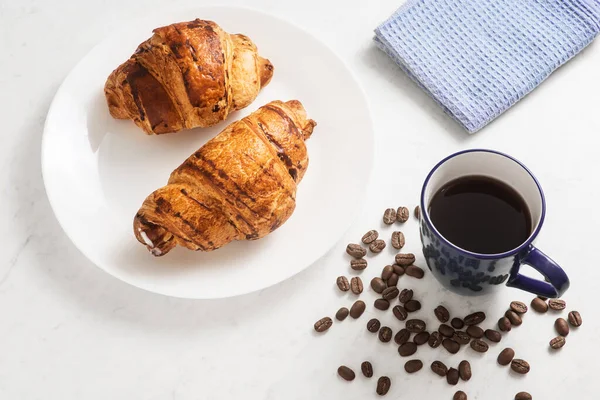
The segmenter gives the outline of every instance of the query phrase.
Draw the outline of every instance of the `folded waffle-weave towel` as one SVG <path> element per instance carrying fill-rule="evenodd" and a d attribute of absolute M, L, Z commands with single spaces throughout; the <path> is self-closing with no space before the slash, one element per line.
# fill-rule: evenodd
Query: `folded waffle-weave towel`
<path fill-rule="evenodd" d="M 600 0 L 409 0 L 375 30 L 375 42 L 385 52 L 456 120 L 470 133 L 476 132 L 505 111 L 537 86 L 555 70 L 593 41 L 600 31 Z"/>

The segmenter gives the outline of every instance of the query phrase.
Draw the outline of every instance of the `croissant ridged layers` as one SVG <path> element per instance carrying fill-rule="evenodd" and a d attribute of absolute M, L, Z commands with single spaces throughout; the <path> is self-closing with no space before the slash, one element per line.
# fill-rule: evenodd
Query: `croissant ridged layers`
<path fill-rule="evenodd" d="M 212 251 L 234 240 L 253 240 L 263 237 L 281 226 L 290 216 L 295 208 L 296 188 L 308 167 L 308 155 L 304 141 L 310 137 L 316 122 L 308 118 L 302 104 L 295 99 L 287 102 L 273 101 L 244 118 L 231 124 L 191 156 L 171 174 L 167 185 L 155 191 L 146 198 L 134 219 L 134 232 L 138 241 L 146 246 L 156 256 L 164 255 L 178 244 L 193 250 Z"/>
<path fill-rule="evenodd" d="M 273 66 L 270 61 L 259 56 L 255 45 L 249 38 L 241 34 L 228 34 L 214 22 L 197 19 L 193 21 L 178 23 L 155 29 L 151 38 L 140 44 L 131 58 L 114 70 L 107 79 L 104 90 L 110 113 L 116 119 L 131 119 L 148 134 L 163 134 L 196 127 L 208 127 L 226 119 L 229 113 L 247 106 L 255 99 L 261 88 L 268 84 L 273 74 Z"/>

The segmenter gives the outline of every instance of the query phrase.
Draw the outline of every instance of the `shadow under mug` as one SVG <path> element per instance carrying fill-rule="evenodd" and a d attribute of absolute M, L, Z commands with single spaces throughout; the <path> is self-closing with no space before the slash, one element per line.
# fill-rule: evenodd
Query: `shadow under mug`
<path fill-rule="evenodd" d="M 561 267 L 532 244 L 540 232 L 544 220 L 546 208 L 543 192 L 536 178 L 522 163 L 508 155 L 493 150 L 473 149 L 452 154 L 437 164 L 428 175 L 423 186 L 421 196 L 420 235 L 424 254 L 428 267 L 439 282 L 452 291 L 464 295 L 480 295 L 489 293 L 504 284 L 546 297 L 553 298 L 560 297 L 569 287 L 569 279 Z M 495 178 L 511 186 L 522 196 L 530 211 L 532 222 L 532 232 L 527 240 L 518 247 L 507 252 L 496 254 L 479 254 L 460 248 L 444 238 L 431 222 L 428 207 L 433 196 L 443 185 L 457 178 L 470 175 L 477 175 Z M 546 277 L 547 282 L 528 277 L 518 273 L 523 264 L 533 267 Z"/>

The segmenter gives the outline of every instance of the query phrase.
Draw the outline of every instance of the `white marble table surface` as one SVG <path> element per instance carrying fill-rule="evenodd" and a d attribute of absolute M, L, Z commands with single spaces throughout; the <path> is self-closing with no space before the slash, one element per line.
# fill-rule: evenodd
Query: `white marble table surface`
<path fill-rule="evenodd" d="M 387 374 L 394 380 L 388 398 L 451 399 L 456 389 L 464 389 L 471 399 L 512 399 L 517 391 L 528 390 L 537 399 L 593 398 L 597 392 L 598 320 L 600 313 L 595 295 L 600 279 L 598 256 L 599 143 L 600 43 L 594 43 L 519 104 L 480 133 L 469 137 L 453 122 L 371 43 L 372 29 L 398 7 L 400 1 L 339 1 L 307 0 L 300 2 L 256 0 L 250 6 L 284 17 L 313 32 L 336 51 L 356 73 L 369 98 L 376 132 L 376 159 L 365 208 L 348 232 L 326 257 L 290 280 L 250 295 L 218 301 L 192 301 L 168 298 L 142 291 L 110 277 L 86 260 L 66 237 L 52 213 L 45 194 L 40 169 L 40 143 L 45 115 L 57 88 L 74 64 L 97 42 L 131 18 L 158 7 L 174 7 L 203 3 L 198 1 L 116 0 L 73 1 L 1 0 L 0 11 L 0 244 L 0 399 L 212 399 L 375 399 L 375 380 L 361 377 L 348 384 L 335 375 L 340 363 L 357 368 L 365 358 L 374 362 L 376 376 Z M 362 319 L 344 321 L 319 338 L 311 328 L 315 320 L 353 302 L 352 295 L 341 295 L 335 288 L 335 277 L 349 273 L 343 247 L 373 227 L 380 227 L 382 211 L 389 206 L 415 205 L 424 175 L 435 162 L 451 152 L 470 147 L 495 148 L 520 158 L 536 173 L 546 192 L 549 216 L 537 244 L 566 268 L 573 283 L 566 297 L 569 309 L 579 309 L 585 324 L 569 336 L 567 345 L 560 352 L 550 353 L 547 342 L 553 337 L 554 316 L 526 314 L 525 322 L 482 356 L 467 349 L 453 356 L 426 347 L 417 354 L 429 365 L 436 357 L 455 366 L 463 358 L 472 359 L 473 379 L 452 388 L 427 369 L 408 377 L 393 343 L 381 344 L 365 330 L 366 321 L 375 314 L 396 329 L 392 313 L 375 312 L 371 306 L 375 296 L 369 289 L 362 296 L 370 306 Z M 402 279 L 400 286 L 414 287 L 424 307 L 423 315 L 432 322 L 432 309 L 442 301 L 457 315 L 480 308 L 488 311 L 489 325 L 498 319 L 511 299 L 530 300 L 533 296 L 508 288 L 492 298 L 464 299 L 440 289 L 430 274 L 421 281 Z M 531 374 L 520 378 L 494 363 L 502 347 L 514 346 L 519 357 L 531 361 Z M 409 250 L 420 252 L 414 219 L 405 228 Z M 386 263 L 383 258 L 362 274 L 367 282 Z"/>

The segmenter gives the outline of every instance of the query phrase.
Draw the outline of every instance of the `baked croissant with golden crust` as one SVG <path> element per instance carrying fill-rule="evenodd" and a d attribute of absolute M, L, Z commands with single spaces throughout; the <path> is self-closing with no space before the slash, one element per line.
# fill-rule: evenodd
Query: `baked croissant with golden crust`
<path fill-rule="evenodd" d="M 261 89 L 269 83 L 273 73 L 273 65 L 266 59 L 259 56 L 255 45 L 249 38 L 241 34 L 228 34 L 214 22 L 197 19 L 193 21 L 177 23 L 155 29 L 151 38 L 140 44 L 131 58 L 110 73 L 104 89 L 110 113 L 116 119 L 131 119 L 148 134 L 163 134 L 196 127 L 208 127 L 226 119 L 229 113 L 246 107 L 255 99 Z"/>
<path fill-rule="evenodd" d="M 310 137 L 316 122 L 308 118 L 302 104 L 295 99 L 287 102 L 273 101 L 244 118 L 231 124 L 191 156 L 171 174 L 167 185 L 155 191 L 146 198 L 134 219 L 134 232 L 138 241 L 143 244 L 156 256 L 164 255 L 178 245 L 194 250 L 212 251 L 234 240 L 252 240 L 261 238 L 278 228 L 290 217 L 295 208 L 296 188 L 308 167 L 308 156 L 304 141 Z"/>

